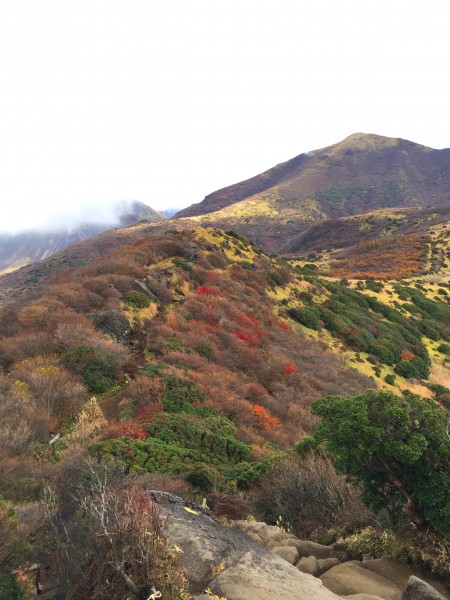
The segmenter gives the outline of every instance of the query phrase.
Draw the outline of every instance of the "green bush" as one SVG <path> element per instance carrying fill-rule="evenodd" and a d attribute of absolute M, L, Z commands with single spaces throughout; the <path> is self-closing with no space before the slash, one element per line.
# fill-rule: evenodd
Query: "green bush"
<path fill-rule="evenodd" d="M 193 270 L 193 265 L 177 257 L 175 257 L 171 259 L 171 260 L 173 264 L 181 268 L 187 272 L 192 272 Z"/>
<path fill-rule="evenodd" d="M 293 319 L 304 326 L 314 330 L 320 330 L 321 324 L 319 319 L 314 309 L 308 308 L 289 308 L 287 314 Z"/>
<path fill-rule="evenodd" d="M 110 352 L 101 353 L 97 351 L 92 347 L 87 345 L 83 345 L 66 353 L 62 358 L 63 364 L 82 377 L 83 381 L 90 391 L 96 393 L 102 393 L 108 391 L 113 385 L 119 370 L 119 365 L 116 357 Z"/>
<path fill-rule="evenodd" d="M 429 365 L 427 365 L 423 359 L 419 357 L 417 357 L 412 360 L 408 361 L 401 361 L 396 365 L 394 369 L 396 373 L 406 378 L 410 378 L 427 379 L 429 375 L 430 371 Z"/>
<path fill-rule="evenodd" d="M 4 572 L 0 571 L 0 598 L 3 600 L 26 600 L 26 597 L 17 579 L 16 574 L 9 572 Z"/>
<path fill-rule="evenodd" d="M 449 344 L 441 343 L 437 348 L 438 351 L 449 356 L 450 356 L 450 346 Z"/>
<path fill-rule="evenodd" d="M 172 375 L 170 375 L 162 378 L 165 385 L 165 391 L 162 399 L 162 403 L 166 411 L 175 413 L 180 412 L 191 412 L 193 403 L 201 403 L 205 400 L 205 395 L 198 387 L 195 383 Z"/>
<path fill-rule="evenodd" d="M 145 308 L 150 305 L 150 301 L 146 295 L 140 292 L 136 291 L 129 291 L 124 295 L 123 299 L 126 304 L 135 308 Z"/>
<path fill-rule="evenodd" d="M 429 526 L 444 534 L 450 534 L 450 441 L 447 432 L 449 414 L 435 401 L 410 394 L 400 397 L 388 392 L 369 391 L 351 398 L 329 397 L 316 401 L 312 405 L 312 412 L 322 418 L 313 435 L 316 444 L 329 453 L 338 469 L 362 484 L 364 501 L 374 510 L 388 509 L 394 520 L 401 524 L 405 516 L 419 526 Z"/>
<path fill-rule="evenodd" d="M 384 377 L 384 381 L 390 385 L 394 386 L 395 384 L 396 376 L 393 374 L 388 374 Z"/>

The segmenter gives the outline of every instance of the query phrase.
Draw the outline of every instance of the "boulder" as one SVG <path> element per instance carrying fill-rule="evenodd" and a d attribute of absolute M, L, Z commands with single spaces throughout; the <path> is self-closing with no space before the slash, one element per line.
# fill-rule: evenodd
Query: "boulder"
<path fill-rule="evenodd" d="M 211 518 L 207 511 L 196 505 L 187 503 L 181 498 L 162 492 L 149 492 L 159 505 L 162 516 L 165 520 L 164 532 L 167 536 L 171 545 L 179 548 L 180 567 L 185 569 L 189 576 L 189 592 L 194 595 L 201 595 L 208 587 L 213 593 L 231 600 L 266 600 L 271 597 L 283 598 L 283 600 L 341 600 L 334 593 L 323 587 L 320 580 L 303 573 L 283 559 L 254 541 L 241 531 L 220 525 Z"/>
<path fill-rule="evenodd" d="M 109 310 L 107 311 L 102 311 L 90 313 L 87 315 L 97 328 L 105 333 L 110 335 L 121 343 L 125 343 L 128 339 L 131 333 L 131 326 L 129 321 L 124 314 L 116 310 Z"/>
<path fill-rule="evenodd" d="M 400 586 L 384 577 L 361 566 L 362 563 L 351 561 L 336 566 L 327 571 L 321 578 L 324 586 L 339 595 L 344 596 L 361 593 L 365 593 L 371 595 L 380 596 L 385 600 L 401 600 L 402 590 Z M 364 564 L 370 564 L 371 562 Z"/>
<path fill-rule="evenodd" d="M 415 578 L 419 578 L 430 585 L 434 587 L 446 598 L 450 598 L 450 594 L 448 593 L 448 589 L 445 584 L 434 576 L 426 574 L 413 566 L 397 562 L 393 560 L 380 558 L 369 561 L 364 561 L 361 566 L 384 577 L 397 584 L 401 589 L 405 589 L 409 581 L 411 576 L 415 576 Z"/>
<path fill-rule="evenodd" d="M 321 586 L 320 580 L 300 572 L 283 560 L 271 553 L 276 562 L 263 560 L 251 551 L 240 557 L 239 561 L 227 568 L 210 582 L 209 587 L 213 593 L 231 600 L 266 600 L 270 598 L 280 598 L 284 600 L 341 600 L 334 593 Z"/>
<path fill-rule="evenodd" d="M 342 597 L 346 600 L 385 600 L 379 596 L 377 596 L 369 594 L 361 593 L 357 593 L 359 594 L 353 594 L 349 596 Z"/>
<path fill-rule="evenodd" d="M 291 564 L 294 565 L 297 561 L 299 557 L 297 550 L 294 546 L 279 546 L 272 549 L 272 553 L 273 552 Z"/>
<path fill-rule="evenodd" d="M 433 587 L 424 581 L 413 575 L 409 579 L 402 596 L 402 600 L 446 600 L 446 596 L 441 594 Z"/>
<path fill-rule="evenodd" d="M 300 571 L 311 575 L 316 577 L 319 573 L 319 566 L 318 561 L 313 555 L 308 557 L 302 557 L 295 566 Z"/>
<path fill-rule="evenodd" d="M 318 576 L 320 576 L 333 567 L 336 566 L 342 562 L 339 559 L 335 558 L 328 558 L 324 559 L 317 559 L 318 567 Z"/>
<path fill-rule="evenodd" d="M 132 284 L 133 289 L 139 292 L 144 294 L 149 300 L 153 302 L 157 302 L 157 298 L 154 293 L 150 291 L 146 284 L 138 280 L 134 280 Z"/>
<path fill-rule="evenodd" d="M 339 554 L 332 546 L 328 546 L 309 541 L 301 540 L 295 540 L 294 543 L 296 547 L 300 557 L 309 556 L 313 556 L 319 559 L 335 558 L 339 558 Z"/>

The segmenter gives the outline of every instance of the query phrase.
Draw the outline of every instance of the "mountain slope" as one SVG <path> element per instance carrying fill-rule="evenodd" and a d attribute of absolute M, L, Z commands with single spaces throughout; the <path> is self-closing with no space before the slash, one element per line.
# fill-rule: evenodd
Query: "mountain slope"
<path fill-rule="evenodd" d="M 177 213 L 176 218 L 192 218 L 203 224 L 236 229 L 269 251 L 278 251 L 286 239 L 304 230 L 310 225 L 327 219 L 363 213 L 382 208 L 440 206 L 448 205 L 450 194 L 450 149 L 436 150 L 405 140 L 369 134 L 357 133 L 332 146 L 300 155 L 257 176 L 208 195 L 202 202 Z"/>
<path fill-rule="evenodd" d="M 165 216 L 140 202 L 123 203 L 118 207 L 117 216 L 99 224 L 91 224 L 87 221 L 86 223 L 73 228 L 68 224 L 67 228 L 49 232 L 35 231 L 26 231 L 15 234 L 0 233 L 0 273 L 15 270 L 25 265 L 39 261 L 52 255 L 75 243 L 85 240 L 113 227 L 125 227 L 142 220 L 157 222 L 165 220 Z"/>

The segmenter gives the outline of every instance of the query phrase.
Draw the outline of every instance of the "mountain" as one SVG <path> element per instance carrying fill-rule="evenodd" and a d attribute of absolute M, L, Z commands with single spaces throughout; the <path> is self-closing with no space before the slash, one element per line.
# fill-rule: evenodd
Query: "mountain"
<path fill-rule="evenodd" d="M 0 273 L 11 271 L 28 264 L 37 262 L 54 254 L 73 244 L 89 238 L 114 227 L 124 227 L 143 220 L 154 222 L 159 222 L 165 220 L 165 216 L 144 204 L 137 201 L 120 203 L 117 208 L 117 216 L 100 224 L 93 224 L 88 221 L 84 224 L 71 228 L 69 223 L 67 228 L 49 232 L 35 231 L 24 231 L 16 234 L 0 233 Z"/>
<path fill-rule="evenodd" d="M 194 219 L 144 223 L 107 231 L 0 278 L 0 506 L 0 597 L 21 598 L 20 591 L 42 583 L 45 598 L 67 597 L 101 600 L 117 597 L 147 598 L 153 593 L 149 583 L 168 600 L 178 600 L 207 590 L 237 600 L 249 589 L 249 553 L 234 555 L 238 563 L 215 560 L 223 539 L 202 526 L 214 516 L 241 519 L 254 540 L 291 541 L 297 550 L 282 548 L 279 556 L 300 558 L 300 542 L 309 565 L 316 552 L 342 552 L 342 559 L 376 551 L 376 556 L 395 555 L 444 575 L 448 574 L 450 543 L 431 529 L 411 526 L 403 508 L 415 494 L 414 484 L 433 485 L 432 492 L 418 497 L 445 531 L 450 530 L 448 515 L 448 408 L 450 404 L 450 286 L 448 282 L 447 209 L 389 209 L 335 220 L 335 247 L 324 247 L 327 231 L 296 242 L 296 251 L 315 249 L 307 258 L 274 259 L 234 231 L 197 227 Z M 426 263 L 438 258 L 434 272 L 420 277 L 383 281 L 347 279 L 330 275 L 330 251 L 344 251 L 347 234 L 365 244 L 366 231 L 383 240 L 391 235 L 425 235 Z M 326 446 L 316 446 L 317 407 L 325 401 L 356 408 L 339 436 L 346 442 L 365 432 L 376 437 L 368 449 L 376 453 L 383 442 L 382 460 L 375 484 L 388 501 L 364 505 L 361 490 L 335 471 Z M 393 405 L 382 426 L 353 427 L 376 414 L 380 401 Z M 416 476 L 419 452 L 429 452 L 431 475 Z M 151 490 L 163 490 L 174 519 L 165 520 L 165 507 L 150 500 L 162 494 Z M 404 498 L 401 477 L 406 473 L 414 482 Z M 355 458 L 365 460 L 367 447 L 359 442 Z M 193 535 L 206 530 L 206 551 Z M 180 515 L 184 516 L 186 545 L 180 538 Z M 406 421 L 403 416 L 410 401 L 414 408 Z M 285 536 L 275 523 L 292 532 Z M 375 409 L 364 413 L 367 401 Z M 396 539 L 391 523 L 401 531 Z M 293 579 L 300 573 L 290 566 Z M 255 517 L 271 525 L 256 524 Z M 413 467 L 402 466 L 411 458 Z"/>
<path fill-rule="evenodd" d="M 313 224 L 330 219 L 364 213 L 383 208 L 400 207 L 448 206 L 450 201 L 450 149 L 436 150 L 409 141 L 370 134 L 356 133 L 337 144 L 318 150 L 302 154 L 250 179 L 219 190 L 205 197 L 203 201 L 177 213 L 174 218 L 190 218 L 201 224 L 235 230 L 251 239 L 267 251 L 279 251 L 289 238 L 303 231 Z"/>

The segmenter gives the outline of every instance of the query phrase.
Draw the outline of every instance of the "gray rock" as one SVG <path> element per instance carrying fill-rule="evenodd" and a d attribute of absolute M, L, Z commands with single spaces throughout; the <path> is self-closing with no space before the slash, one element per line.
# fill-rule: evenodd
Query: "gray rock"
<path fill-rule="evenodd" d="M 272 553 L 273 552 L 291 564 L 294 565 L 297 561 L 299 557 L 297 550 L 294 546 L 279 546 L 272 549 Z"/>
<path fill-rule="evenodd" d="M 263 545 L 263 541 L 261 537 L 256 533 L 251 531 L 248 531 L 247 534 L 251 539 L 260 544 Z"/>
<path fill-rule="evenodd" d="M 445 596 L 441 594 L 433 587 L 424 581 L 413 575 L 410 577 L 406 587 L 401 598 L 403 600 L 446 600 Z"/>
<path fill-rule="evenodd" d="M 319 573 L 319 566 L 318 561 L 313 555 L 308 557 L 302 557 L 295 566 L 300 571 L 311 575 L 316 577 Z"/>
<path fill-rule="evenodd" d="M 295 545 L 300 557 L 307 556 L 314 556 L 321 559 L 332 558 L 339 558 L 338 552 L 331 546 L 327 546 L 319 544 L 314 542 L 302 540 L 296 540 Z"/>
<path fill-rule="evenodd" d="M 114 337 L 118 342 L 125 343 L 128 339 L 131 332 L 131 326 L 129 321 L 124 314 L 116 310 L 109 310 L 107 311 L 101 311 L 87 314 L 88 316 L 94 324 L 96 328 Z"/>
<path fill-rule="evenodd" d="M 437 589 L 442 594 L 446 597 L 450 598 L 447 587 L 439 580 L 435 577 L 424 573 L 418 569 L 410 565 L 400 563 L 396 561 L 389 559 L 380 558 L 365 562 L 360 563 L 362 567 L 379 574 L 397 584 L 402 590 L 406 587 L 411 576 L 414 575 Z"/>
<path fill-rule="evenodd" d="M 132 284 L 133 289 L 139 292 L 144 294 L 150 300 L 154 302 L 157 302 L 157 298 L 154 293 L 150 291 L 146 284 L 140 281 L 136 280 L 135 279 Z"/>
<path fill-rule="evenodd" d="M 284 600 L 339 600 L 338 596 L 320 585 L 320 580 L 300 572 L 286 562 L 271 553 L 276 562 L 263 560 L 251 551 L 240 557 L 239 561 L 226 569 L 212 580 L 209 586 L 213 593 L 231 600 L 268 600 L 268 598 L 280 598 Z"/>
<path fill-rule="evenodd" d="M 335 566 L 327 571 L 321 578 L 324 586 L 341 596 L 346 596 L 354 594 L 363 593 L 371 595 L 380 596 L 385 600 L 401 600 L 402 588 L 395 583 L 380 575 L 367 569 L 362 567 L 362 563 L 352 561 Z M 371 561 L 363 564 L 369 564 L 373 561 Z"/>
<path fill-rule="evenodd" d="M 360 593 L 358 594 L 353 594 L 349 596 L 342 597 L 346 600 L 385 600 L 379 596 L 372 595 L 370 594 Z"/>
<path fill-rule="evenodd" d="M 339 597 L 323 587 L 319 580 L 301 572 L 280 557 L 250 539 L 245 533 L 218 524 L 198 506 L 186 503 L 180 498 L 167 494 L 152 494 L 157 499 L 162 515 L 166 520 L 164 530 L 171 544 L 177 546 L 183 551 L 179 553 L 180 567 L 185 569 L 189 576 L 190 594 L 200 594 L 209 587 L 213 593 L 224 596 L 229 600 L 266 600 L 271 597 L 283 598 L 283 600 L 339 600 Z"/>
<path fill-rule="evenodd" d="M 317 559 L 318 567 L 318 576 L 319 576 L 325 573 L 325 572 L 341 563 L 340 559 L 334 558 L 328 558 L 324 559 Z"/>

